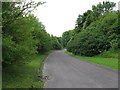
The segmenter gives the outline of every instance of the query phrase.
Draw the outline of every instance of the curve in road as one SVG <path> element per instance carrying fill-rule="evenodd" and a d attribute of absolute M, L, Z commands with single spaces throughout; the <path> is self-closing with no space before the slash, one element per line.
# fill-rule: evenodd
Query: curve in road
<path fill-rule="evenodd" d="M 46 60 L 44 66 L 43 73 L 44 75 L 49 77 L 49 78 L 46 82 L 44 86 L 44 88 L 118 88 L 118 71 L 116 70 L 99 65 L 88 62 L 81 59 L 78 59 L 66 54 L 64 49 L 59 51 L 57 51 L 50 54 Z"/>

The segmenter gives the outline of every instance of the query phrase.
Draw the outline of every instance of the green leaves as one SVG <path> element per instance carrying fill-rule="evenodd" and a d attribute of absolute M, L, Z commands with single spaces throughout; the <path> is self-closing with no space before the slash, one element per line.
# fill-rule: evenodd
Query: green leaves
<path fill-rule="evenodd" d="M 36 42 L 33 38 L 32 33 L 33 29 L 32 31 L 32 23 L 30 23 L 27 17 L 25 17 L 19 20 L 17 20 L 14 22 L 9 26 L 9 30 L 6 31 L 3 35 L 3 62 L 6 63 L 20 62 L 24 62 L 29 61 L 32 56 L 35 55 L 36 51 Z"/>
<path fill-rule="evenodd" d="M 2 12 L 3 18 L 3 43 L 2 47 L 3 51 L 3 64 L 9 64 L 17 62 L 23 62 L 21 63 L 27 62 L 31 60 L 35 54 L 39 52 L 40 53 L 45 52 L 51 49 L 52 45 L 51 42 L 51 38 L 49 34 L 45 31 L 45 26 L 40 22 L 39 21 L 34 15 L 30 14 L 29 15 L 29 11 L 31 11 L 37 7 L 39 5 L 43 4 L 43 2 L 39 2 L 37 3 L 33 2 L 15 3 L 10 3 L 6 2 L 1 4 L 3 4 L 3 14 Z"/>
<path fill-rule="evenodd" d="M 62 43 L 63 47 L 66 47 L 68 43 L 75 34 L 77 32 L 76 29 L 75 30 L 71 30 L 67 31 L 62 34 Z"/>
<path fill-rule="evenodd" d="M 67 50 L 75 54 L 86 56 L 94 56 L 100 54 L 105 51 L 107 51 L 112 48 L 112 50 L 118 49 L 118 37 L 119 39 L 118 32 L 119 27 L 118 22 L 118 12 L 116 11 L 112 11 L 112 10 L 115 5 L 115 3 L 111 2 L 103 2 L 103 4 L 100 3 L 96 6 L 93 5 L 92 10 L 93 11 L 89 10 L 82 15 L 78 15 L 80 16 L 77 18 L 76 26 L 74 30 L 72 30 L 76 33 L 72 36 L 70 34 L 71 31 L 64 32 L 62 37 L 64 41 L 62 42 L 67 46 Z"/>
<path fill-rule="evenodd" d="M 62 49 L 62 46 L 58 39 L 58 37 L 52 36 L 51 37 L 51 41 L 52 49 L 54 50 L 58 50 Z"/>
<path fill-rule="evenodd" d="M 3 44 L 2 45 L 2 49 L 3 53 L 2 51 L 3 55 L 3 61 L 2 59 L 3 63 L 9 63 L 9 64 L 13 61 L 14 61 L 13 55 L 14 57 L 13 53 L 14 55 L 15 49 L 14 47 L 15 43 L 11 40 L 12 38 L 12 36 L 4 36 L 4 38 L 2 40 Z"/>
<path fill-rule="evenodd" d="M 48 34 L 45 29 L 45 26 L 40 22 L 39 21 L 34 15 L 30 14 L 27 16 L 23 16 L 20 18 L 16 20 L 10 24 L 3 27 L 3 63 L 5 64 L 9 64 L 17 62 L 22 63 L 30 61 L 36 53 L 43 53 L 52 49 L 61 49 L 62 47 L 60 43 L 57 38 L 58 37 L 53 37 Z M 6 20 L 10 20 L 3 17 L 3 21 Z M 9 12 L 8 10 L 7 14 Z M 11 15 L 11 13 L 8 14 Z"/>

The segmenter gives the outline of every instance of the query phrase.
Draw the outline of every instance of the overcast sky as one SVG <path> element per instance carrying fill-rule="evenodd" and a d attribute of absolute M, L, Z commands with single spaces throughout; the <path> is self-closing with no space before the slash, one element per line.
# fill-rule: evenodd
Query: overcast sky
<path fill-rule="evenodd" d="M 64 31 L 66 31 L 74 29 L 75 25 L 75 22 L 79 14 L 83 14 L 85 12 L 90 9 L 92 9 L 92 5 L 95 5 L 99 3 L 100 2 L 106 1 L 106 0 L 40 0 L 42 1 L 46 1 L 46 3 L 38 7 L 36 11 L 34 13 L 39 19 L 46 27 L 46 31 L 49 33 L 54 35 L 55 36 L 61 36 Z M 118 4 L 119 0 L 108 0 L 107 1 L 111 1 L 114 2 Z"/>

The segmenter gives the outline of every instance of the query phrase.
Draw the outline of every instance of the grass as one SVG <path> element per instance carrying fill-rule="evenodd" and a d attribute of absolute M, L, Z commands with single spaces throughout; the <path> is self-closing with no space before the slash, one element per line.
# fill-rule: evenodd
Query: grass
<path fill-rule="evenodd" d="M 38 75 L 42 76 L 42 73 L 37 73 L 38 68 L 41 68 L 42 69 L 44 65 L 44 62 L 41 61 L 47 57 L 49 53 L 53 52 L 54 51 L 50 51 L 44 54 L 42 54 L 36 55 L 36 56 L 33 61 L 32 59 L 31 62 L 30 62 L 26 64 L 17 64 L 17 65 L 15 64 L 7 67 L 3 69 L 3 84 L 2 82 L 3 88 L 32 88 L 30 87 L 38 88 L 42 88 L 44 83 L 44 81 L 40 79 L 36 79 L 35 81 L 36 76 L 40 76 Z"/>
<path fill-rule="evenodd" d="M 119 70 L 118 69 L 118 59 L 116 58 L 106 58 L 101 56 L 89 57 L 84 56 L 74 55 L 74 54 L 67 51 L 66 52 L 66 53 L 77 58 L 82 59 L 86 61 L 92 62 L 100 65 L 106 66 L 111 68 Z M 120 68 L 119 69 L 120 71 Z"/>

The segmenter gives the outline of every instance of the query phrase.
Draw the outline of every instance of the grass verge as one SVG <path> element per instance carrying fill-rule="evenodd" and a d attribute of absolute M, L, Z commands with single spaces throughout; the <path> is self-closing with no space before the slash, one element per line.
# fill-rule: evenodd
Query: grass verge
<path fill-rule="evenodd" d="M 116 58 L 105 58 L 100 56 L 90 57 L 83 56 L 75 55 L 73 53 L 66 51 L 66 53 L 77 58 L 82 59 L 86 61 L 92 62 L 98 64 L 109 67 L 115 69 L 119 70 L 118 69 L 118 59 Z M 120 71 L 120 68 L 119 69 Z"/>
<path fill-rule="evenodd" d="M 35 80 L 36 76 L 37 76 L 41 75 L 42 77 L 42 73 L 40 72 L 41 73 L 37 73 L 38 68 L 42 69 L 44 65 L 44 64 L 43 60 L 47 57 L 49 53 L 53 52 L 54 51 L 50 51 L 44 54 L 42 54 L 36 55 L 36 56 L 33 61 L 32 59 L 31 62 L 30 62 L 26 64 L 15 64 L 7 67 L 3 69 L 3 74 L 2 72 L 3 76 L 3 81 L 2 85 L 4 85 L 1 87 L 6 88 L 33 88 L 31 87 L 36 88 L 42 88 L 44 83 L 44 81 L 40 79 L 41 78 Z"/>

